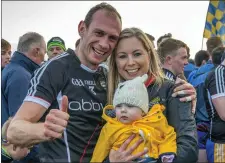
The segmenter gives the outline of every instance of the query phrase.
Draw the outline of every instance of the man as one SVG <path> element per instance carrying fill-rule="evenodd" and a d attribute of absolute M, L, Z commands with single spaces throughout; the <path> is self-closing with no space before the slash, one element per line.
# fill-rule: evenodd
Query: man
<path fill-rule="evenodd" d="M 205 82 L 204 96 L 206 108 L 209 115 L 210 121 L 210 125 L 209 136 L 206 145 L 207 157 L 209 162 L 225 162 L 224 152 L 225 148 L 225 107 L 224 109 L 225 103 L 225 48 L 223 47 L 219 47 L 214 50 L 213 51 L 212 59 L 213 63 L 217 67 L 207 75 Z M 224 56 L 223 57 L 220 62 L 219 60 L 221 57 L 222 54 Z M 221 62 L 222 61 L 221 65 L 216 65 Z"/>
<path fill-rule="evenodd" d="M 188 59 L 188 63 L 184 68 L 184 76 L 187 81 L 189 74 L 193 71 L 197 69 L 193 60 L 194 59 L 190 59 L 190 49 L 191 48 L 187 47 Z"/>
<path fill-rule="evenodd" d="M 28 90 L 31 77 L 32 73 L 36 70 L 44 59 L 44 56 L 46 52 L 46 47 L 44 39 L 40 34 L 33 32 L 29 32 L 20 37 L 17 49 L 14 54 L 10 62 L 6 68 L 2 72 L 2 83 L 1 87 L 2 105 L 2 118 L 1 122 L 2 126 L 9 118 L 14 116 L 23 102 Z M 37 153 L 35 148 L 34 151 L 30 153 L 30 157 L 24 159 L 22 162 L 32 161 L 37 162 L 37 158 L 33 158 Z"/>
<path fill-rule="evenodd" d="M 194 59 L 189 58 L 188 61 L 189 63 L 195 65 L 195 63 Z"/>
<path fill-rule="evenodd" d="M 5 66 L 9 63 L 11 56 L 11 44 L 7 41 L 3 39 L 1 39 L 1 70 L 3 70 Z"/>
<path fill-rule="evenodd" d="M 199 161 L 201 162 L 205 162 L 206 160 L 206 150 L 205 152 L 206 145 L 205 147 L 207 135 L 208 133 L 210 120 L 206 109 L 203 92 L 204 90 L 204 83 L 206 78 L 208 74 L 213 68 L 214 66 L 212 62 L 212 52 L 216 47 L 220 47 L 224 45 L 219 37 L 211 37 L 206 41 L 207 50 L 210 56 L 209 59 L 206 64 L 205 64 L 198 68 L 197 72 L 193 72 L 192 76 L 189 81 L 195 88 L 197 93 L 196 113 L 196 118 L 195 116 L 198 131 L 198 135 L 199 157 Z"/>
<path fill-rule="evenodd" d="M 48 60 L 52 59 L 54 57 L 63 53 L 63 51 L 64 53 L 66 49 L 64 40 L 59 37 L 53 37 L 48 41 L 47 46 L 47 50 Z"/>
<path fill-rule="evenodd" d="M 75 44 L 75 48 L 77 48 L 79 46 L 80 40 L 81 39 L 77 39 L 77 40 Z"/>
<path fill-rule="evenodd" d="M 145 33 L 149 39 L 152 43 L 155 49 L 155 43 L 154 45 L 155 37 L 147 33 Z"/>
<path fill-rule="evenodd" d="M 197 67 L 200 67 L 207 63 L 210 58 L 210 56 L 209 52 L 204 50 L 201 50 L 197 52 L 195 56 L 195 63 Z"/>
<path fill-rule="evenodd" d="M 184 68 L 184 75 L 187 80 L 188 80 L 188 78 L 191 73 L 192 72 L 198 69 L 197 68 L 195 65 L 195 63 L 193 59 L 188 59 L 188 63 Z"/>
<path fill-rule="evenodd" d="M 207 52 L 209 51 L 202 50 L 198 51 L 195 55 L 195 67 L 196 65 L 195 69 L 192 69 L 192 72 L 189 74 L 187 79 L 188 81 L 189 82 L 194 79 L 193 78 L 193 77 L 197 71 L 199 67 L 200 67 L 207 63 L 210 57 L 209 53 Z"/>
<path fill-rule="evenodd" d="M 40 147 L 40 158 L 42 162 L 89 162 L 90 160 L 102 126 L 102 109 L 106 103 L 106 89 L 97 89 L 94 78 L 99 65 L 106 60 L 113 50 L 118 40 L 122 27 L 121 17 L 115 8 L 106 3 L 101 3 L 90 9 L 85 18 L 85 20 L 80 22 L 78 26 L 78 30 L 80 37 L 80 42 L 78 48 L 74 51 L 70 49 L 63 55 L 57 56 L 41 67 L 35 74 L 31 81 L 31 85 L 27 96 L 23 104 L 12 121 L 7 132 L 8 140 L 17 145 L 22 146 L 27 146 L 41 142 Z M 41 123 L 36 123 L 40 119 Z M 51 108 L 59 108 L 62 110 L 56 109 Z M 126 157 L 130 157 L 129 153 Z M 137 142 L 136 146 L 140 145 Z"/>
<path fill-rule="evenodd" d="M 173 81 L 175 81 L 178 75 L 182 74 L 184 70 L 184 66 L 188 64 L 188 58 L 187 49 L 187 45 L 181 41 L 175 39 L 169 38 L 161 43 L 158 48 L 158 52 L 164 72 L 167 78 Z"/>
<path fill-rule="evenodd" d="M 53 58 L 39 69 L 31 81 L 31 86 L 22 106 L 14 119 L 16 123 L 12 122 L 12 130 L 15 134 L 14 140 L 19 140 L 20 143 L 25 145 L 28 143 L 32 144 L 38 142 L 49 140 L 40 144 L 40 158 L 42 162 L 89 162 L 91 158 L 93 150 L 98 138 L 101 128 L 102 118 L 101 120 L 102 110 L 106 103 L 106 90 L 97 90 L 95 86 L 94 75 L 99 64 L 106 60 L 111 53 L 115 46 L 122 28 L 121 17 L 114 7 L 106 3 L 102 3 L 93 7 L 87 14 L 84 21 L 81 21 L 78 26 L 78 30 L 80 37 L 80 42 L 78 47 L 75 52 L 71 49 L 63 55 L 57 56 Z M 65 96 L 62 98 L 63 95 L 67 95 L 69 101 L 68 108 L 68 113 L 58 114 L 59 110 L 54 110 L 51 108 L 58 108 L 65 109 Z M 53 113 L 64 120 L 58 126 L 56 117 L 54 118 Z M 69 117 L 68 125 L 62 137 L 60 131 L 64 129 L 60 125 L 66 126 Z M 52 119 L 56 124 L 52 126 L 47 121 Z M 41 117 L 41 123 L 33 123 L 38 121 Z M 8 132 L 10 138 L 10 126 Z M 14 129 L 13 125 L 17 125 Z M 47 116 L 44 116 L 46 111 Z M 24 137 L 24 134 L 29 136 Z M 60 106 L 62 102 L 63 107 Z M 46 119 L 45 123 L 42 122 Z M 52 129 L 56 132 L 51 131 Z"/>
<path fill-rule="evenodd" d="M 207 50 L 209 54 L 209 60 L 204 65 L 200 66 L 196 72 L 194 73 L 192 78 L 190 81 L 191 84 L 196 88 L 197 92 L 197 98 L 196 115 L 196 120 L 197 124 L 201 122 L 209 122 L 208 116 L 206 111 L 204 102 L 203 95 L 202 96 L 204 82 L 207 75 L 212 69 L 214 66 L 212 63 L 212 51 L 217 47 L 223 46 L 223 44 L 220 38 L 218 37 L 212 37 L 208 39 L 206 43 L 207 47 Z"/>
<path fill-rule="evenodd" d="M 158 38 L 157 43 L 157 47 L 159 48 L 162 42 L 163 43 L 165 41 L 169 39 L 172 39 L 172 35 L 173 34 L 169 33 L 167 34 L 166 34 Z M 177 75 L 180 79 L 187 80 L 184 74 L 184 72 L 182 73 L 178 75 Z M 186 48 L 188 52 L 188 56 L 189 54 L 189 49 L 187 46 Z"/>
<path fill-rule="evenodd" d="M 159 37 L 157 41 L 157 46 L 159 49 L 160 44 L 166 40 L 170 38 L 172 38 L 172 34 L 171 33 L 167 33 L 169 34 L 166 34 L 162 36 Z"/>

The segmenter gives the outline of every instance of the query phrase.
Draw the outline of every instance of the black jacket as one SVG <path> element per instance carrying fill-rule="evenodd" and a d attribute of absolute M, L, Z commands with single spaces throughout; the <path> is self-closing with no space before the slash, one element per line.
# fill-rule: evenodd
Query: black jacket
<path fill-rule="evenodd" d="M 160 86 L 154 83 L 150 84 L 147 89 L 149 94 L 150 107 L 156 103 L 159 103 L 164 105 L 166 109 L 165 109 L 164 113 L 167 118 L 169 125 L 173 126 L 174 127 L 177 134 L 177 156 L 174 161 L 175 162 L 191 162 L 189 163 L 197 162 L 198 156 L 197 134 L 196 125 L 194 115 L 191 111 L 191 103 L 189 102 L 180 102 L 179 99 L 181 97 L 175 97 L 177 98 L 172 97 L 173 90 L 175 87 L 175 83 L 166 79 L 162 86 Z"/>

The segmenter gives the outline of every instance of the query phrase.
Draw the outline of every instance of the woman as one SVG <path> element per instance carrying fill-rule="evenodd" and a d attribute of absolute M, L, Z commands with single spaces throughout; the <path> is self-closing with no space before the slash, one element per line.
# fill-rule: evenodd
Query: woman
<path fill-rule="evenodd" d="M 141 76 L 147 73 L 150 76 L 146 83 L 149 95 L 149 108 L 153 105 L 157 103 L 163 104 L 166 108 L 164 113 L 167 118 L 169 125 L 173 126 L 177 134 L 177 156 L 175 162 L 197 162 L 198 150 L 196 132 L 196 127 L 195 123 L 194 116 L 191 112 L 191 104 L 188 102 L 180 102 L 178 98 L 172 97 L 173 90 L 175 86 L 175 84 L 165 79 L 162 71 L 159 65 L 159 61 L 158 56 L 155 51 L 151 42 L 145 34 L 144 32 L 137 28 L 127 28 L 122 31 L 119 38 L 117 45 L 112 54 L 109 61 L 108 88 L 108 103 L 112 104 L 113 95 L 119 82 L 132 79 L 138 76 Z M 129 142 L 128 140 L 118 151 L 111 150 L 109 157 L 110 162 L 115 162 L 130 161 L 139 156 L 131 156 L 132 151 L 135 147 L 126 150 L 126 147 Z M 145 153 L 147 151 L 143 151 L 140 155 Z"/>

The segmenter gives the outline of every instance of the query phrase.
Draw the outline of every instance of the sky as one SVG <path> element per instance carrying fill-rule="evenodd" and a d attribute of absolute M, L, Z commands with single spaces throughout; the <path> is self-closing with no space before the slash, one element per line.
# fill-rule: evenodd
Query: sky
<path fill-rule="evenodd" d="M 44 36 L 46 43 L 52 36 L 59 36 L 65 41 L 66 47 L 74 49 L 76 40 L 79 38 L 78 31 L 78 23 L 85 18 L 85 16 L 89 9 L 102 1 L 25 1 L 2 1 L 2 37 L 12 44 L 13 51 L 16 50 L 19 37 L 28 32 L 37 32 Z M 196 52 L 202 49 L 203 32 L 205 25 L 205 20 L 209 2 L 207 1 L 103 1 L 109 3 L 115 7 L 122 16 L 123 28 L 130 27 L 137 27 L 154 36 L 156 40 L 161 36 L 168 33 L 172 34 L 174 38 L 184 41 L 190 48 L 191 58 L 194 58 Z M 205 44 L 206 38 L 203 41 L 203 49 L 207 49 Z"/>

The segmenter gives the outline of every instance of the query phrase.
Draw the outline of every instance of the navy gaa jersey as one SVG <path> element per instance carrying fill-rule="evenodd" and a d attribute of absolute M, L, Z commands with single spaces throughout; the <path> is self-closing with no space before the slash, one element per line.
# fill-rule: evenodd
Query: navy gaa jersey
<path fill-rule="evenodd" d="M 211 119 L 210 132 L 210 139 L 215 142 L 220 143 L 225 143 L 225 121 L 222 120 L 219 116 L 211 100 L 220 97 L 225 96 L 225 66 L 223 65 L 219 65 L 219 66 L 209 73 L 206 79 L 205 84 L 205 88 L 206 88 L 204 93 L 206 104 L 207 111 L 209 115 L 210 121 Z M 224 110 L 225 112 L 225 107 Z"/>
<path fill-rule="evenodd" d="M 89 162 L 90 160 L 102 126 L 101 121 L 102 111 L 106 103 L 106 91 L 103 89 L 96 89 L 96 85 L 93 77 L 96 72 L 81 64 L 73 50 L 69 49 L 68 51 L 50 60 L 42 65 L 42 67 L 35 71 L 33 78 L 31 80 L 30 87 L 27 95 L 24 101 L 31 101 L 39 104 L 45 107 L 47 111 L 41 119 L 40 121 L 44 121 L 46 115 L 50 109 L 60 107 L 61 100 L 63 95 L 67 95 L 69 100 L 68 113 L 70 116 L 67 128 L 64 130 L 63 138 L 45 142 L 40 144 L 40 160 L 43 162 Z"/>
<path fill-rule="evenodd" d="M 164 73 L 166 78 L 171 81 L 176 81 L 176 77 L 177 78 L 170 70 L 163 68 Z"/>

